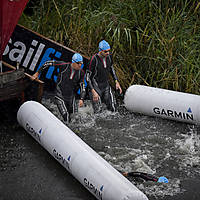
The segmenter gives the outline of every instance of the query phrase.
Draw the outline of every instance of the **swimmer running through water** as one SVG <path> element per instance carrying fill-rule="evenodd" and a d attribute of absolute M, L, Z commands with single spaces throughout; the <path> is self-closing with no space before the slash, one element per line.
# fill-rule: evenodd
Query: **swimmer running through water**
<path fill-rule="evenodd" d="M 102 40 L 99 44 L 99 52 L 92 56 L 87 67 L 86 74 L 86 78 L 89 90 L 89 95 L 90 99 L 92 102 L 93 108 L 95 113 L 101 111 L 101 102 L 105 103 L 107 107 L 108 110 L 112 111 L 116 111 L 116 105 L 115 98 L 111 89 L 109 81 L 109 76 L 110 74 L 115 82 L 115 87 L 117 91 L 118 89 L 120 94 L 123 93 L 113 66 L 113 62 L 112 55 L 110 52 L 110 45 L 104 40 Z"/>
<path fill-rule="evenodd" d="M 79 89 L 80 89 L 80 93 L 79 106 L 81 107 L 83 106 L 83 102 L 86 94 L 84 81 L 84 77 L 85 73 L 84 72 L 81 68 L 81 66 L 83 63 L 83 58 L 79 53 L 75 53 L 72 58 L 72 62 L 55 61 L 53 60 L 45 62 L 45 64 L 34 74 L 32 79 L 37 79 L 40 73 L 45 69 L 51 66 L 54 66 L 57 72 L 59 68 L 59 71 L 56 84 L 56 89 L 55 102 L 63 118 L 65 123 L 68 124 L 71 120 L 71 114 L 75 112 L 77 110 L 75 100 L 76 94 Z"/>

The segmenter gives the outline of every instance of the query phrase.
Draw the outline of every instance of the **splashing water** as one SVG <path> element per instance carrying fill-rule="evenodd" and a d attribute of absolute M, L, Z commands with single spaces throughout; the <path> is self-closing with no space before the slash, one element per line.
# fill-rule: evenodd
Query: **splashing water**
<path fill-rule="evenodd" d="M 104 112 L 94 115 L 91 104 L 87 102 L 86 106 L 80 109 L 78 113 L 73 116 L 72 123 L 68 126 L 80 137 L 115 168 L 121 171 L 138 171 L 145 172 L 159 176 L 166 176 L 169 180 L 169 184 L 164 184 L 152 182 L 146 182 L 142 183 L 132 182 L 149 197 L 153 199 L 160 199 L 169 196 L 173 196 L 184 193 L 185 189 L 180 185 L 185 178 L 191 178 L 200 174 L 200 139 L 198 133 L 198 128 L 195 126 L 141 115 L 127 112 L 117 112 L 113 113 L 105 110 Z M 55 105 L 54 105 L 48 100 L 44 100 L 43 104 L 50 108 L 51 111 L 62 120 Z"/>

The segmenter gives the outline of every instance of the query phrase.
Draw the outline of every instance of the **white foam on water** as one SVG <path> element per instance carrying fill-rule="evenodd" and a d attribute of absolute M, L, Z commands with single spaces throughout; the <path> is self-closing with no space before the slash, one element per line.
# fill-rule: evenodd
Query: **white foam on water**
<path fill-rule="evenodd" d="M 180 167 L 195 167 L 200 166 L 200 134 L 199 136 L 196 129 L 191 128 L 188 133 L 189 134 L 181 134 L 181 139 L 177 139 L 175 142 L 179 155 L 180 161 L 179 163 Z"/>
<path fill-rule="evenodd" d="M 84 138 L 89 145 L 94 145 L 94 149 L 117 170 L 130 172 L 135 171 L 145 172 L 159 176 L 165 176 L 169 179 L 169 183 L 166 184 L 147 181 L 143 183 L 132 182 L 149 197 L 153 196 L 157 199 L 167 196 L 173 196 L 184 192 L 181 183 L 182 174 L 191 176 L 191 174 L 196 170 L 200 175 L 200 136 L 194 126 L 189 127 L 189 131 L 180 131 L 180 126 L 168 121 L 141 116 L 127 115 L 123 116 L 116 112 L 112 112 L 105 110 L 99 114 L 93 114 L 93 110 L 91 104 L 86 104 L 86 106 L 79 109 L 79 113 L 75 114 L 70 125 L 74 129 L 80 129 L 80 137 Z M 48 107 L 56 113 L 56 105 L 47 101 Z M 163 170 L 167 174 L 159 174 L 159 172 Z M 178 126 L 177 130 L 173 129 Z"/>
<path fill-rule="evenodd" d="M 95 122 L 95 118 L 94 118 L 92 105 L 86 101 L 86 102 L 83 107 L 79 107 L 78 110 L 78 112 L 71 115 L 72 119 L 72 121 L 70 125 L 69 123 L 69 127 L 74 126 L 75 128 L 78 127 L 85 127 L 89 128 L 94 126 Z M 57 106 L 52 99 L 53 98 L 42 98 L 42 99 L 41 103 L 49 110 L 60 120 L 64 123 L 64 121 L 59 111 Z"/>
<path fill-rule="evenodd" d="M 142 142 L 142 138 L 138 138 L 133 135 L 131 136 L 140 143 L 139 147 L 146 147 L 144 148 L 121 147 L 115 146 L 108 146 L 104 152 L 98 152 L 103 157 L 116 169 L 121 171 L 125 171 L 129 172 L 134 171 L 144 172 L 158 176 L 164 176 L 169 179 L 169 183 L 158 183 L 147 181 L 143 183 L 138 183 L 134 181 L 133 184 L 134 184 L 149 197 L 152 196 L 157 199 L 166 196 L 172 196 L 185 192 L 181 187 L 181 182 L 179 178 L 175 177 L 169 177 L 165 174 L 160 174 L 156 171 L 160 168 L 165 168 L 166 163 L 173 159 L 176 152 L 174 152 L 174 148 L 166 148 L 170 145 L 174 146 L 173 138 L 166 136 L 159 135 L 155 129 L 155 133 L 150 136 L 151 140 L 146 140 L 143 146 Z M 157 137 L 158 139 L 158 143 L 153 143 Z M 159 140 L 163 141 L 160 145 Z M 155 150 L 158 154 L 159 151 L 159 155 L 155 154 Z M 158 155 L 160 159 L 157 158 Z"/>
<path fill-rule="evenodd" d="M 119 154 L 114 156 L 106 152 L 99 152 L 100 155 L 106 160 L 115 168 L 120 171 L 124 171 L 129 172 L 133 171 L 144 172 L 151 174 L 156 174 L 156 170 L 151 168 L 147 163 L 148 163 L 149 158 L 153 159 L 149 151 L 146 155 L 143 150 L 137 149 L 127 148 L 111 147 L 107 147 L 113 152 L 119 152 L 117 153 Z M 132 183 L 134 184 L 149 197 L 152 196 L 159 200 L 160 197 L 169 196 L 173 196 L 180 193 L 184 192 L 181 188 L 180 184 L 181 184 L 179 179 L 175 178 L 169 178 L 169 183 L 158 183 L 147 181 L 142 183 L 133 181 Z M 167 155 L 166 158 L 167 159 L 171 155 Z"/>
<path fill-rule="evenodd" d="M 160 183 L 150 182 L 146 182 L 142 184 L 141 183 L 137 184 L 136 182 L 136 186 L 148 196 L 152 196 L 157 199 L 164 198 L 162 197 L 169 196 L 173 196 L 184 192 L 183 188 L 182 190 L 181 187 L 181 183 L 179 179 L 171 179 L 170 177 L 169 182 L 170 183 Z"/>
<path fill-rule="evenodd" d="M 152 174 L 156 173 L 155 172 L 147 163 L 149 158 L 149 156 L 139 149 L 128 148 L 124 147 L 125 148 L 115 147 L 109 147 L 109 151 L 108 149 L 107 152 L 99 152 L 99 154 L 113 166 L 117 169 L 121 171 L 137 171 L 144 172 Z"/>

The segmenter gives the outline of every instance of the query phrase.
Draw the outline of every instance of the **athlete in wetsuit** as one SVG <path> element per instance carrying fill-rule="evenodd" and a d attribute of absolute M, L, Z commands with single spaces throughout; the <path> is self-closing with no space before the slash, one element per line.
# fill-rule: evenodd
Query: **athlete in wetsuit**
<path fill-rule="evenodd" d="M 158 177 L 154 175 L 148 173 L 142 172 L 122 172 L 120 171 L 122 174 L 123 175 L 131 180 L 131 178 L 138 180 L 143 179 L 141 180 L 150 181 L 161 183 L 168 183 L 168 179 L 165 177 L 164 176 Z"/>
<path fill-rule="evenodd" d="M 89 90 L 89 96 L 92 101 L 93 107 L 95 113 L 99 111 L 100 106 L 102 102 L 106 104 L 108 110 L 113 111 L 115 111 L 115 104 L 116 104 L 114 96 L 109 83 L 109 74 L 111 74 L 116 84 L 116 88 L 118 91 L 118 88 L 121 95 L 122 91 L 122 90 L 118 81 L 113 65 L 112 55 L 110 54 L 109 53 L 110 49 L 110 45 L 104 40 L 102 40 L 99 44 L 99 52 L 91 57 L 91 58 L 87 67 L 86 74 L 86 79 L 88 84 Z"/>
<path fill-rule="evenodd" d="M 72 63 L 67 63 L 60 61 L 48 61 L 32 76 L 37 79 L 41 71 L 50 66 L 54 66 L 55 68 L 59 68 L 59 73 L 57 78 L 56 89 L 55 101 L 60 112 L 66 124 L 67 124 L 71 121 L 70 115 L 75 112 L 76 105 L 75 100 L 75 96 L 79 88 L 80 88 L 80 94 L 79 107 L 83 106 L 83 101 L 85 97 L 86 91 L 85 93 L 84 75 L 84 71 L 80 68 L 83 63 L 83 59 L 81 55 L 77 53 L 75 53 L 72 58 Z"/>

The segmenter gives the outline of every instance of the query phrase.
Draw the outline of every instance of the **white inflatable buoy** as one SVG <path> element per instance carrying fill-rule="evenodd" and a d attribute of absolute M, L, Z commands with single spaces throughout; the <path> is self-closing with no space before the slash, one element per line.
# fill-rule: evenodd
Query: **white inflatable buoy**
<path fill-rule="evenodd" d="M 115 169 L 106 161 L 90 147 L 85 143 L 72 131 L 66 126 L 48 110 L 44 106 L 37 102 L 32 101 L 28 101 L 22 104 L 17 114 L 17 118 L 20 125 L 47 150 L 54 158 L 74 176 L 77 180 L 99 200 L 149 200 L 144 193 L 143 193 L 127 179 Z"/>
<path fill-rule="evenodd" d="M 124 99 L 125 107 L 130 111 L 146 115 L 155 116 L 188 123 L 196 124 L 200 124 L 200 96 L 192 94 L 163 89 L 153 87 L 138 85 L 132 85 L 126 91 Z"/>

